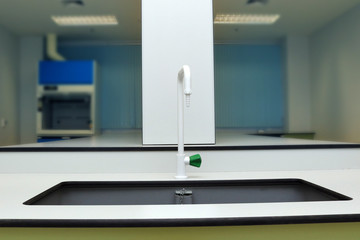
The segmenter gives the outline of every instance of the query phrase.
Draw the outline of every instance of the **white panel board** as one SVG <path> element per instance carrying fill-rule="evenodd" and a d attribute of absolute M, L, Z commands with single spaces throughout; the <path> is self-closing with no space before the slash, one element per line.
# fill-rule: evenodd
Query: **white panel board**
<path fill-rule="evenodd" d="M 213 32 L 213 13 L 211 0 L 142 0 L 142 67 L 143 111 L 143 144 L 177 144 L 177 73 L 185 63 L 191 67 L 192 84 L 191 107 L 185 110 L 185 143 L 190 144 L 200 143 L 205 144 L 215 144 L 214 90 Z"/>

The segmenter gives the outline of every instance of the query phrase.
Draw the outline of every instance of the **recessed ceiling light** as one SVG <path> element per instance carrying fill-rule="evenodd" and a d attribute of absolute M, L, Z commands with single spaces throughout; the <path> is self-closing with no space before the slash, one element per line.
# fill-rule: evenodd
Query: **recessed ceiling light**
<path fill-rule="evenodd" d="M 85 4 L 84 4 L 83 0 L 62 0 L 63 5 L 66 7 L 84 7 Z"/>
<path fill-rule="evenodd" d="M 255 24 L 253 25 L 260 24 L 273 24 L 280 18 L 280 14 L 227 14 L 217 14 L 214 21 L 215 24 Z"/>
<path fill-rule="evenodd" d="M 111 15 L 105 15 L 101 16 L 53 16 L 51 17 L 54 22 L 60 26 L 96 26 L 113 25 L 117 25 L 118 23 L 117 19 L 115 16 Z"/>
<path fill-rule="evenodd" d="M 249 5 L 257 5 L 257 4 L 261 5 L 265 5 L 270 1 L 268 0 L 248 0 L 246 4 Z"/>

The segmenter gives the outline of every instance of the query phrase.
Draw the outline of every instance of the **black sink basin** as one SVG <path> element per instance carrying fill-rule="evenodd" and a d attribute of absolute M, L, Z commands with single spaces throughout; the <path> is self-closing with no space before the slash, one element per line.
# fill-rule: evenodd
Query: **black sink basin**
<path fill-rule="evenodd" d="M 210 181 L 169 181 L 165 182 L 159 181 L 144 182 L 146 181 L 126 182 L 63 182 L 30 199 L 23 204 L 27 205 L 148 205 L 171 204 L 215 204 L 240 203 L 292 202 L 317 201 L 328 201 L 351 200 L 351 198 L 303 180 L 299 179 L 278 179 L 274 180 L 232 180 Z"/>

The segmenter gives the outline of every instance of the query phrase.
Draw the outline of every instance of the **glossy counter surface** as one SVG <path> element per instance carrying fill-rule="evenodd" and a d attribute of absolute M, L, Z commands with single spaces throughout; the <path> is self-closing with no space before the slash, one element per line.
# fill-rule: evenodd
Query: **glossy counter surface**
<path fill-rule="evenodd" d="M 358 190 L 360 182 L 360 170 L 331 170 L 326 171 L 307 171 L 273 172 L 229 173 L 211 173 L 191 174 L 190 179 L 195 180 L 224 179 L 266 179 L 289 178 L 299 178 L 351 197 L 353 200 L 348 201 L 273 203 L 212 204 L 182 205 L 143 205 L 73 206 L 31 206 L 22 204 L 27 200 L 55 185 L 64 181 L 174 181 L 172 174 L 4 174 L 0 175 L 1 188 L 0 213 L 0 226 L 168 226 L 231 225 L 296 223 L 313 222 L 335 222 L 360 220 L 360 194 Z"/>

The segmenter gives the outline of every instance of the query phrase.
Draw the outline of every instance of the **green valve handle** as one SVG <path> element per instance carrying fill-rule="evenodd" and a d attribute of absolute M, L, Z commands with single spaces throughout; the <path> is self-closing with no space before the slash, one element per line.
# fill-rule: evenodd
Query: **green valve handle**
<path fill-rule="evenodd" d="M 202 162 L 200 154 L 198 154 L 188 157 L 190 158 L 189 165 L 196 167 L 200 168 L 198 167 L 200 167 Z"/>

